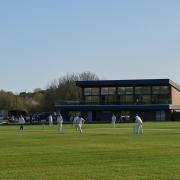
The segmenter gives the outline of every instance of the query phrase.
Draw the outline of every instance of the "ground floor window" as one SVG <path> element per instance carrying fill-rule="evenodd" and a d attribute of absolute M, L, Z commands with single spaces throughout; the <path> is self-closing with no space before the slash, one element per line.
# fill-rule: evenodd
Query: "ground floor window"
<path fill-rule="evenodd" d="M 156 120 L 159 121 L 165 121 L 165 111 L 156 111 Z"/>

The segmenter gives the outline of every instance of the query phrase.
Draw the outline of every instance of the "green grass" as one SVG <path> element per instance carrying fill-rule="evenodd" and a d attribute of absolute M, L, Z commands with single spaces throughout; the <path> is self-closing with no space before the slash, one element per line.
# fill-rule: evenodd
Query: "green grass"
<path fill-rule="evenodd" d="M 180 180 L 180 122 L 170 122 L 156 123 L 149 122 L 144 124 L 144 135 L 133 135 L 133 124 L 118 124 L 116 129 L 107 124 L 89 125 L 85 124 L 83 128 L 83 134 L 79 134 L 73 129 L 72 125 L 64 125 L 62 134 L 58 132 L 55 126 L 53 127 L 34 126 L 26 125 L 24 131 L 19 132 L 19 126 L 0 126 L 0 179 L 25 180 L 31 179 L 36 180 L 46 179 L 55 180 L 93 180 L 91 179 L 100 180 L 140 180 L 144 179 L 151 180 Z"/>

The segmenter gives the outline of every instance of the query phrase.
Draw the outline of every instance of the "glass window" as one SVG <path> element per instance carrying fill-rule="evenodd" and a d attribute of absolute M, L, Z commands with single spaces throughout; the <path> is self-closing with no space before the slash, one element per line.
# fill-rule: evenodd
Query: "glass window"
<path fill-rule="evenodd" d="M 165 94 L 160 94 L 159 97 L 159 103 L 162 104 L 169 104 L 170 102 L 170 98 Z"/>
<path fill-rule="evenodd" d="M 121 95 L 120 97 L 119 95 L 119 100 L 120 104 L 133 104 L 134 101 L 133 98 L 134 100 L 133 95 Z"/>
<path fill-rule="evenodd" d="M 115 104 L 116 102 L 116 96 L 105 96 L 105 103 L 110 104 Z"/>
<path fill-rule="evenodd" d="M 85 96 L 85 104 L 87 104 L 91 103 L 91 96 Z"/>
<path fill-rule="evenodd" d="M 155 104 L 169 104 L 170 102 L 170 97 L 165 94 L 156 94 L 152 95 L 152 103 Z"/>
<path fill-rule="evenodd" d="M 102 88 L 101 89 L 101 94 L 104 95 L 108 95 L 108 88 L 104 87 Z"/>
<path fill-rule="evenodd" d="M 118 94 L 133 94 L 133 87 L 118 87 Z"/>
<path fill-rule="evenodd" d="M 133 94 L 133 87 L 127 87 L 125 88 L 126 94 Z"/>
<path fill-rule="evenodd" d="M 158 104 L 159 100 L 158 99 L 158 95 L 152 95 L 152 104 Z"/>
<path fill-rule="evenodd" d="M 91 104 L 95 103 L 96 104 L 97 103 L 98 105 L 99 101 L 99 96 L 85 96 L 85 103 L 87 104 Z"/>
<path fill-rule="evenodd" d="M 151 96 L 149 95 L 137 95 L 136 94 L 135 99 L 136 104 L 151 104 Z"/>
<path fill-rule="evenodd" d="M 116 93 L 116 88 L 114 87 L 109 87 L 109 94 L 115 95 Z"/>
<path fill-rule="evenodd" d="M 99 103 L 99 96 L 91 96 L 91 102 L 97 104 L 95 103 Z"/>
<path fill-rule="evenodd" d="M 91 88 L 84 88 L 84 95 L 91 95 Z"/>
<path fill-rule="evenodd" d="M 110 95 L 108 94 L 112 95 L 115 95 L 116 93 L 116 88 L 114 87 L 102 87 L 101 90 L 101 94 L 104 95 Z"/>
<path fill-rule="evenodd" d="M 99 88 L 93 88 L 91 89 L 92 95 L 99 95 Z"/>
<path fill-rule="evenodd" d="M 118 87 L 118 94 L 125 94 L 125 87 Z"/>
<path fill-rule="evenodd" d="M 159 121 L 163 121 L 167 118 L 166 117 L 165 111 L 156 111 L 156 120 Z"/>
<path fill-rule="evenodd" d="M 167 86 L 152 86 L 152 94 L 169 94 L 169 87 Z"/>
<path fill-rule="evenodd" d="M 149 95 L 143 95 L 142 98 L 142 103 L 145 104 L 151 104 L 151 96 Z"/>
<path fill-rule="evenodd" d="M 151 88 L 147 86 L 143 86 L 141 87 L 135 87 L 135 94 L 150 94 L 151 92 Z"/>
<path fill-rule="evenodd" d="M 129 95 L 126 95 L 126 103 L 129 104 L 133 104 L 133 96 Z"/>

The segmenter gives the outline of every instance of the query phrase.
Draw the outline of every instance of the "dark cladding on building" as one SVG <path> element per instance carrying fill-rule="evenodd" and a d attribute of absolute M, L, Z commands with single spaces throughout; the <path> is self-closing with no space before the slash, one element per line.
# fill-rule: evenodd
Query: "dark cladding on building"
<path fill-rule="evenodd" d="M 138 80 L 109 80 L 87 81 L 77 81 L 76 84 L 81 90 L 81 102 L 74 104 L 62 104 L 60 103 L 55 105 L 56 108 L 61 110 L 66 116 L 70 112 L 81 112 L 85 116 L 86 116 L 88 121 L 103 121 L 110 120 L 112 113 L 117 114 L 118 118 L 123 117 L 132 117 L 136 114 L 138 114 L 142 117 L 144 121 L 161 121 L 176 120 L 180 120 L 179 116 L 180 106 L 180 86 L 175 83 L 169 79 L 142 79 Z"/>

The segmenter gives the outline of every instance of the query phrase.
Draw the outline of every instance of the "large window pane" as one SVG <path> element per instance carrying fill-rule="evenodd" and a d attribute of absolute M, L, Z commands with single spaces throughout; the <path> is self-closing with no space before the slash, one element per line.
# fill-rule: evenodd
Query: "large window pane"
<path fill-rule="evenodd" d="M 99 95 L 99 88 L 84 88 L 84 95 Z"/>
<path fill-rule="evenodd" d="M 135 99 L 136 104 L 151 104 L 151 96 L 149 95 L 137 95 L 136 94 Z"/>
<path fill-rule="evenodd" d="M 116 88 L 114 87 L 105 87 L 101 88 L 101 94 L 104 95 L 115 95 L 116 93 Z"/>
<path fill-rule="evenodd" d="M 84 95 L 91 95 L 91 88 L 84 88 Z"/>
<path fill-rule="evenodd" d="M 91 98 L 91 102 L 97 104 L 99 103 L 99 96 L 92 96 Z"/>
<path fill-rule="evenodd" d="M 119 103 L 122 104 L 133 104 L 134 100 L 133 95 L 120 95 L 118 99 L 119 99 Z"/>
<path fill-rule="evenodd" d="M 151 104 L 151 96 L 149 95 L 143 95 L 142 98 L 142 103 L 145 104 Z"/>
<path fill-rule="evenodd" d="M 143 86 L 145 87 L 135 87 L 135 94 L 150 94 L 151 92 L 151 88 L 147 86 Z"/>
<path fill-rule="evenodd" d="M 156 120 L 160 121 L 164 121 L 166 118 L 166 116 L 165 111 L 156 111 Z"/>
<path fill-rule="evenodd" d="M 165 94 L 154 94 L 156 95 L 152 95 L 152 103 L 155 104 L 169 104 L 170 102 L 170 97 Z"/>
<path fill-rule="evenodd" d="M 118 94 L 133 94 L 133 87 L 118 87 Z"/>
<path fill-rule="evenodd" d="M 85 103 L 88 104 L 98 104 L 99 102 L 99 96 L 85 96 Z"/>
<path fill-rule="evenodd" d="M 92 88 L 91 91 L 92 95 L 99 95 L 99 88 Z"/>
<path fill-rule="evenodd" d="M 116 96 L 105 96 L 105 103 L 108 104 L 115 104 L 116 102 Z"/>
<path fill-rule="evenodd" d="M 129 95 L 127 95 L 126 98 L 126 103 L 128 104 L 132 104 L 133 102 L 133 96 Z"/>
<path fill-rule="evenodd" d="M 114 95 L 116 94 L 116 88 L 114 87 L 110 87 L 109 90 L 109 94 Z"/>
<path fill-rule="evenodd" d="M 169 94 L 169 87 L 167 86 L 152 86 L 152 94 Z"/>
<path fill-rule="evenodd" d="M 91 102 L 91 96 L 85 96 L 85 104 L 90 104 Z"/>
<path fill-rule="evenodd" d="M 170 99 L 165 93 L 164 95 L 162 94 L 160 95 L 159 96 L 159 103 L 165 104 L 169 104 L 170 103 Z"/>
<path fill-rule="evenodd" d="M 101 88 L 101 94 L 104 95 L 108 95 L 108 88 L 104 87 L 105 88 Z"/>

